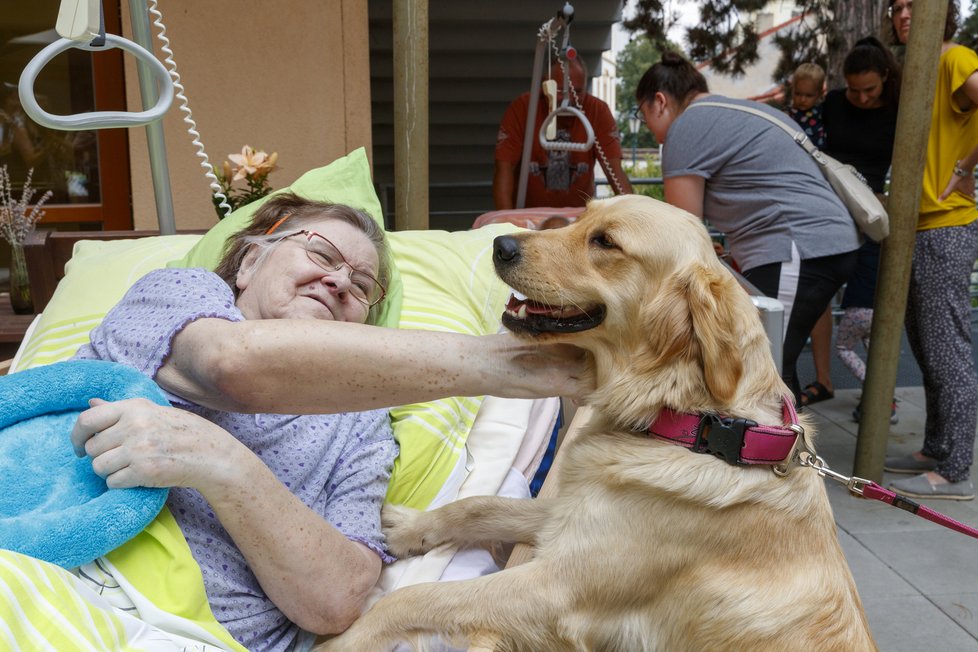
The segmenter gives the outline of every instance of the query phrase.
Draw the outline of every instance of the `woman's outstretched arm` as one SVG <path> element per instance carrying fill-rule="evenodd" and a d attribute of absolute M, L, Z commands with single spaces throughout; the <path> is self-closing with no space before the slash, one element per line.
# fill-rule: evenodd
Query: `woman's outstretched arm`
<path fill-rule="evenodd" d="M 356 411 L 405 404 L 449 396 L 491 395 L 525 398 L 556 396 L 583 397 L 594 386 L 585 352 L 568 345 L 542 345 L 507 334 L 480 336 L 383 328 L 342 322 L 297 320 L 253 320 L 230 322 L 219 319 L 201 319 L 186 326 L 173 340 L 171 353 L 155 378 L 163 388 L 186 399 L 216 409 L 243 412 L 272 412 L 298 414 Z"/>

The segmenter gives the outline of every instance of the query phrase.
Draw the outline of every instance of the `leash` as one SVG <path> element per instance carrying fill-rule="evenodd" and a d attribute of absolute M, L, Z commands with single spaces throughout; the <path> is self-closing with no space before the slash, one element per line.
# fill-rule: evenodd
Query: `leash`
<path fill-rule="evenodd" d="M 884 488 L 873 481 L 853 476 L 846 476 L 830 469 L 822 458 L 816 454 L 798 421 L 793 399 L 786 396 L 783 401 L 783 414 L 786 425 L 764 426 L 750 420 L 706 414 L 681 413 L 667 408 L 662 409 L 647 431 L 652 437 L 684 447 L 696 453 L 711 454 L 733 465 L 771 465 L 774 472 L 781 477 L 787 475 L 793 462 L 797 462 L 800 466 L 811 468 L 820 476 L 844 484 L 853 495 L 876 500 L 916 515 L 929 521 L 974 538 L 978 538 L 978 530 L 943 514 Z"/>
<path fill-rule="evenodd" d="M 873 481 L 853 476 L 846 476 L 829 469 L 824 460 L 808 450 L 800 452 L 797 456 L 798 461 L 801 466 L 812 468 L 822 477 L 831 479 L 845 485 L 853 495 L 876 500 L 919 516 L 929 521 L 974 538 L 978 538 L 978 529 L 973 528 L 937 511 L 927 507 L 882 487 Z"/>

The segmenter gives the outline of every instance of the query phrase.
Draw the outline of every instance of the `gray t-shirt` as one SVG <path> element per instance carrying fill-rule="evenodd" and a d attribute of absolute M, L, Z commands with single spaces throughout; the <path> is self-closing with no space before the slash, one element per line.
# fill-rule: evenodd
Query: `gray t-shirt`
<path fill-rule="evenodd" d="M 175 406 L 197 414 L 227 430 L 261 458 L 283 484 L 304 503 L 350 539 L 365 544 L 388 562 L 393 559 L 386 553 L 379 516 L 397 449 L 386 410 L 320 415 L 241 414 L 208 409 L 167 392 L 167 398 Z M 153 379 L 168 356 L 175 336 L 190 322 L 206 317 L 243 321 L 230 288 L 219 276 L 203 269 L 164 269 L 151 272 L 137 282 L 91 334 L 91 342 L 77 351 L 76 358 L 108 360 L 127 364 Z M 172 488 L 167 503 L 201 569 L 212 614 L 249 650 L 278 652 L 290 649 L 300 631 L 266 596 L 243 556 L 200 493 L 189 488 Z"/>
<path fill-rule="evenodd" d="M 810 156 L 781 129 L 760 117 L 736 110 L 718 107 L 697 107 L 694 101 L 671 125 L 664 143 L 662 165 L 664 178 L 693 175 L 705 178 L 704 218 L 726 235 L 731 252 L 741 269 L 747 270 L 766 264 L 791 260 L 791 242 L 795 242 L 802 260 L 848 252 L 859 248 L 859 237 L 853 220 Z M 796 130 L 798 126 L 785 114 L 759 103 L 711 95 L 703 100 L 739 104 L 762 110 Z"/>

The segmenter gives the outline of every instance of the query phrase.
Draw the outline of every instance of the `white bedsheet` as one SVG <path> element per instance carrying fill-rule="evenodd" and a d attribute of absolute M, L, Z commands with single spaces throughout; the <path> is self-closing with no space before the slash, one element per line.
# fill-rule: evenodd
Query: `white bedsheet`
<path fill-rule="evenodd" d="M 463 478 L 459 472 L 453 478 L 456 489 L 446 488 L 432 506 L 433 508 L 459 498 L 480 495 L 497 495 L 510 497 L 529 498 L 529 482 L 538 467 L 555 425 L 559 408 L 559 398 L 529 400 L 488 397 L 481 408 L 467 442 L 467 461 Z M 383 595 L 400 587 L 443 579 L 462 579 L 480 576 L 499 569 L 488 552 L 483 550 L 458 550 L 450 546 L 443 546 L 422 556 L 400 560 L 386 567 L 367 604 L 372 604 Z"/>

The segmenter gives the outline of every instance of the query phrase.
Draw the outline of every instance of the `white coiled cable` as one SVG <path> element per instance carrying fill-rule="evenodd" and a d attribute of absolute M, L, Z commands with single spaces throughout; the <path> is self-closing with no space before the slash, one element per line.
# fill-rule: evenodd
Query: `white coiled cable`
<path fill-rule="evenodd" d="M 560 64 L 565 81 L 565 85 L 569 87 L 575 105 L 583 114 L 583 105 L 571 80 L 569 68 L 567 64 L 566 59 L 561 57 L 557 49 L 556 43 L 551 42 L 552 48 L 555 56 Z M 599 141 L 595 138 L 593 142 L 594 147 L 613 186 L 616 195 L 624 194 L 622 185 L 613 171 L 609 161 Z"/>
<path fill-rule="evenodd" d="M 555 38 L 556 31 L 553 24 L 556 19 L 552 18 L 541 26 L 537 34 L 538 39 L 547 41 L 554 56 L 560 64 L 566 85 L 570 88 L 570 93 L 573 99 L 574 106 L 581 112 L 581 120 L 587 125 L 587 120 L 583 113 L 583 105 L 570 78 L 570 74 L 566 60 L 561 57 Z M 616 194 L 623 194 L 623 187 L 611 167 L 610 162 L 598 140 L 594 137 L 593 146 L 598 156 L 601 160 Z M 552 142 L 549 147 L 556 149 L 579 151 L 586 151 L 590 149 L 590 145 L 582 149 L 579 144 L 567 143 L 555 148 Z M 563 29 L 568 30 L 570 25 L 564 25 Z M 548 50 L 548 62 L 551 55 Z"/>
<path fill-rule="evenodd" d="M 157 0 L 149 0 L 148 11 L 154 16 L 153 24 L 158 30 L 157 36 L 161 44 L 160 48 L 165 56 L 164 60 L 173 83 L 176 98 L 180 101 L 179 109 L 185 114 L 183 120 L 188 126 L 188 132 L 193 138 L 192 143 L 197 150 L 195 154 L 201 159 L 200 163 L 215 198 L 219 199 L 219 206 L 224 213 L 225 217 L 231 213 L 232 209 L 227 200 L 227 196 L 223 192 L 217 177 L 206 153 L 190 109 L 188 100 L 184 93 L 184 88 L 180 81 L 169 40 L 166 36 L 166 28 L 162 21 L 163 17 L 158 8 Z"/>

